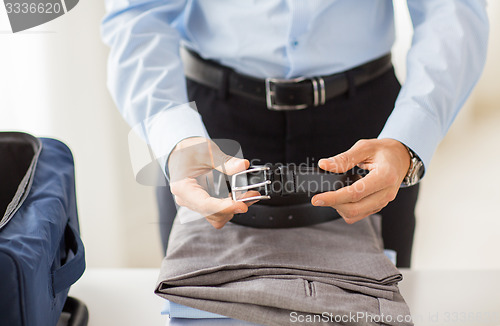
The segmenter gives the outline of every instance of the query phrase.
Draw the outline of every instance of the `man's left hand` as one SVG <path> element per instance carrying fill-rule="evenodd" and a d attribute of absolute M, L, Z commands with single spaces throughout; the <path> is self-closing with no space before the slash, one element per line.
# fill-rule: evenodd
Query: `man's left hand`
<path fill-rule="evenodd" d="M 379 211 L 395 198 L 402 182 L 409 168 L 410 162 L 410 156 L 405 146 L 399 141 L 392 139 L 367 139 L 359 141 L 347 151 L 327 159 L 321 159 L 318 163 L 319 167 L 330 172 L 341 173 L 345 172 L 356 166 L 370 171 L 365 177 L 348 186 L 335 191 L 326 192 L 314 196 L 311 201 L 314 206 L 329 206 L 335 208 L 347 223 L 351 224 Z"/>

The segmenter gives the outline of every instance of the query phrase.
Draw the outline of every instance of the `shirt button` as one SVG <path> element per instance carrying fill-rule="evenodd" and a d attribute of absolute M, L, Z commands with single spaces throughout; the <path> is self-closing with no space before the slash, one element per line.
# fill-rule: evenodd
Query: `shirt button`
<path fill-rule="evenodd" d="M 298 46 L 299 42 L 297 40 L 293 40 L 292 42 L 291 40 L 291 46 L 294 48 Z"/>

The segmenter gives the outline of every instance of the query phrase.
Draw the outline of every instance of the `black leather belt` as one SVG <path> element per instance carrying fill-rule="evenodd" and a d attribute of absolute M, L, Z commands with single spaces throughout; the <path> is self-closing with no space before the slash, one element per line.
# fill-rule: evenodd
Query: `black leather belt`
<path fill-rule="evenodd" d="M 340 217 L 334 209 L 327 207 L 315 207 L 310 202 L 310 198 L 315 194 L 328 191 L 333 191 L 352 184 L 366 175 L 368 171 L 356 168 L 342 174 L 327 172 L 316 167 L 309 167 L 297 165 L 267 165 L 263 166 L 254 166 L 249 169 L 231 176 L 231 181 L 221 179 L 222 174 L 218 173 L 219 177 L 215 177 L 216 182 L 212 181 L 213 175 L 204 180 L 199 180 L 212 196 L 224 198 L 230 194 L 235 201 L 260 201 L 250 206 L 247 213 L 235 215 L 231 222 L 242 225 L 259 228 L 286 228 L 299 227 L 316 224 L 336 219 Z M 243 194 L 251 190 L 257 190 L 261 195 L 244 198 Z"/>
<path fill-rule="evenodd" d="M 347 92 L 350 86 L 359 86 L 381 75 L 392 67 L 391 55 L 388 54 L 367 63 L 344 72 L 326 76 L 310 77 L 301 77 L 287 80 L 274 78 L 260 79 L 238 73 L 213 61 L 203 59 L 196 53 L 182 47 L 182 55 L 184 63 L 184 71 L 187 78 L 220 91 L 242 96 L 267 103 L 267 108 L 271 110 L 296 110 L 319 106 L 331 99 Z"/>
<path fill-rule="evenodd" d="M 258 204 L 251 205 L 246 213 L 242 214 L 236 214 L 231 220 L 232 223 L 255 228 L 289 228 L 302 227 L 317 224 L 334 220 L 341 217 L 334 208 L 326 207 L 315 207 L 309 201 L 299 204 L 292 204 L 285 206 L 274 206 Z"/>
<path fill-rule="evenodd" d="M 276 197 L 283 197 L 297 195 L 305 195 L 310 197 L 318 193 L 337 190 L 341 188 L 352 184 L 364 176 L 367 172 L 358 168 L 345 173 L 336 173 L 328 172 L 317 167 L 311 167 L 293 164 L 283 165 L 273 165 L 253 166 L 249 169 L 235 174 L 231 177 L 231 192 L 233 200 L 238 201 L 270 200 Z M 242 198 L 239 194 L 250 190 L 258 190 L 262 195 L 252 197 Z"/>

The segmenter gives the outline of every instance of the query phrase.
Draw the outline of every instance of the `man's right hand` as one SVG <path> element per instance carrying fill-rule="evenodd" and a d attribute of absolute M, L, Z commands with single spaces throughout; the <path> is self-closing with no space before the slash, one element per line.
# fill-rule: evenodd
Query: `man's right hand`
<path fill-rule="evenodd" d="M 211 197 L 207 192 L 197 181 L 196 177 L 207 173 L 215 169 L 225 174 L 230 175 L 246 170 L 249 166 L 249 160 L 237 158 L 226 154 L 211 140 L 201 137 L 194 137 L 185 139 L 178 143 L 170 155 L 168 162 L 168 168 L 170 175 L 170 188 L 177 204 L 186 207 L 203 215 L 211 225 L 217 229 L 222 228 L 235 214 L 247 212 L 248 208 L 253 202 L 246 202 L 234 201 L 230 197 L 222 199 Z M 258 194 L 254 191 L 249 191 L 245 196 L 252 196 Z"/>

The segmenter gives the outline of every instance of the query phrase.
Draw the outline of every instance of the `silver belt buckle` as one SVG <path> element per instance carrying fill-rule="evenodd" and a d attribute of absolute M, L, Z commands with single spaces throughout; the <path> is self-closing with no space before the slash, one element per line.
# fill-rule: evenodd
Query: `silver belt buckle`
<path fill-rule="evenodd" d="M 266 172 L 270 170 L 270 166 L 253 166 L 246 170 L 241 172 L 235 173 L 231 178 L 231 193 L 233 201 L 238 201 L 245 202 L 257 200 L 266 200 L 271 199 L 270 194 L 270 188 L 271 181 L 267 177 L 268 174 Z M 252 184 L 242 185 L 238 186 L 238 178 L 244 176 L 244 180 L 248 180 L 247 174 L 251 173 L 255 173 L 256 172 L 262 172 L 264 177 L 263 179 L 264 181 Z M 238 194 L 250 190 L 259 188 L 263 186 L 265 190 L 264 194 L 259 195 L 245 198 L 238 198 Z"/>
<path fill-rule="evenodd" d="M 313 95 L 313 106 L 316 107 L 325 104 L 326 100 L 325 83 L 323 77 L 314 77 L 310 78 L 302 77 L 296 77 L 298 78 L 290 79 L 266 78 L 265 82 L 266 92 L 266 103 L 269 110 L 279 111 L 298 110 L 304 109 L 308 107 L 308 104 L 286 105 L 279 105 L 275 103 L 275 98 L 276 92 L 271 85 L 276 84 L 288 84 L 299 83 L 306 80 L 310 80 L 312 85 Z"/>

